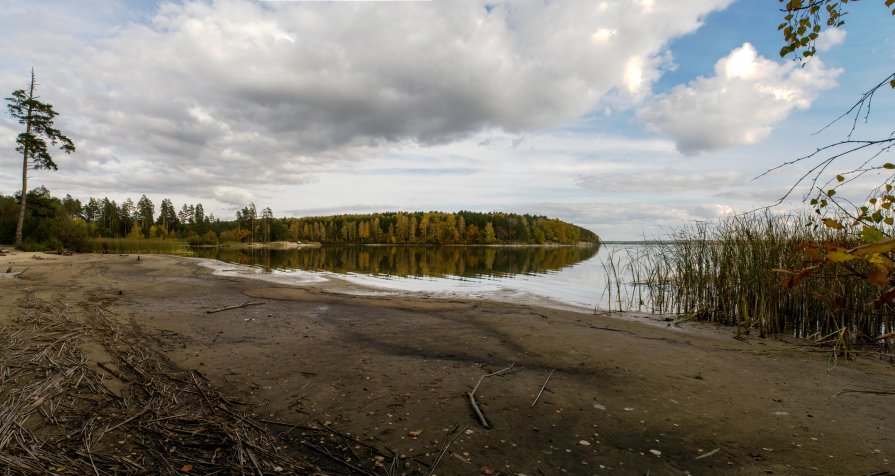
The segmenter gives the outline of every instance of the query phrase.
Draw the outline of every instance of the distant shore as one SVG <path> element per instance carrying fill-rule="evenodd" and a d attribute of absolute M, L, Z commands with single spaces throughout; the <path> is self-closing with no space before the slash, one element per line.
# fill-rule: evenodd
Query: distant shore
<path fill-rule="evenodd" d="M 552 243 L 537 244 L 511 243 L 483 244 L 442 244 L 420 243 L 339 243 L 297 242 L 280 241 L 267 243 L 258 242 L 254 243 L 223 243 L 219 245 L 193 246 L 196 247 L 234 247 L 232 248 L 278 249 L 317 248 L 323 246 L 354 246 L 387 247 L 395 246 L 404 247 L 487 247 L 510 248 L 530 248 L 553 247 L 585 247 L 600 246 L 602 243 L 581 242 L 572 244 Z"/>

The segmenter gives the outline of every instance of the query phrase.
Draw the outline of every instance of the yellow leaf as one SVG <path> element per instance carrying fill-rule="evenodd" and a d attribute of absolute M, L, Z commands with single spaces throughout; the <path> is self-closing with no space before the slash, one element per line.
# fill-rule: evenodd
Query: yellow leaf
<path fill-rule="evenodd" d="M 851 253 L 846 249 L 840 245 L 833 243 L 825 244 L 826 256 L 827 261 L 834 263 L 841 263 L 853 260 L 857 257 Z"/>
<path fill-rule="evenodd" d="M 193 468 L 194 467 L 190 464 L 184 464 L 180 469 L 180 471 L 186 472 L 190 472 Z"/>
<path fill-rule="evenodd" d="M 884 254 L 880 254 L 872 254 L 867 260 L 870 264 L 874 265 L 878 269 L 887 272 L 891 271 L 893 267 L 893 261 L 889 257 Z"/>
<path fill-rule="evenodd" d="M 844 226 L 836 220 L 829 218 L 825 218 L 821 221 L 823 221 L 824 225 L 830 228 L 834 229 L 839 230 L 844 228 Z"/>
<path fill-rule="evenodd" d="M 857 256 L 866 256 L 877 253 L 887 253 L 895 250 L 895 238 L 887 238 L 881 240 L 854 248 L 847 252 Z"/>

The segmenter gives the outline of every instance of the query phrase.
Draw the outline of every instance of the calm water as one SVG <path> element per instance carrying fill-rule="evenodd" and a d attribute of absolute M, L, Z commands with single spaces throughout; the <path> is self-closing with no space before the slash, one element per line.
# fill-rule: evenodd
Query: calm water
<path fill-rule="evenodd" d="M 439 247 L 388 246 L 332 246 L 288 250 L 211 248 L 194 250 L 196 256 L 230 263 L 252 266 L 288 279 L 290 273 L 306 276 L 309 271 L 323 277 L 332 276 L 358 284 L 389 290 L 410 291 L 533 302 L 546 298 L 560 303 L 589 308 L 604 307 L 606 281 L 599 247 Z"/>

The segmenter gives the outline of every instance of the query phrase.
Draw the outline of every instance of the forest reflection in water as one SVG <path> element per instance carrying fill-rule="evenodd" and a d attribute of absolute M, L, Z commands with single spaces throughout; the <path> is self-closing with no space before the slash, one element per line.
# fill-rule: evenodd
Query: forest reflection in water
<path fill-rule="evenodd" d="M 344 274 L 365 274 L 375 276 L 418 277 L 444 277 L 448 276 L 475 277 L 485 276 L 506 277 L 521 274 L 540 274 L 554 272 L 592 258 L 599 252 L 599 245 L 579 246 L 377 246 L 354 245 L 327 245 L 316 248 L 282 249 L 202 248 L 194 250 L 194 256 L 250 266 L 260 266 L 268 270 L 286 270 L 323 271 Z"/>

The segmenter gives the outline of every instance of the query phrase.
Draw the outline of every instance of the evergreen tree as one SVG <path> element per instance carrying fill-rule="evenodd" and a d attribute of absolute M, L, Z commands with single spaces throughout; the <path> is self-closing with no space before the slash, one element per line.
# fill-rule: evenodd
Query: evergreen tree
<path fill-rule="evenodd" d="M 27 91 L 22 89 L 14 91 L 11 97 L 6 98 L 9 114 L 25 127 L 25 132 L 19 134 L 16 140 L 16 151 L 23 155 L 22 185 L 19 214 L 15 238 L 15 245 L 21 248 L 23 241 L 23 227 L 27 202 L 28 169 L 45 169 L 57 170 L 57 166 L 48 151 L 48 140 L 52 146 L 59 144 L 62 151 L 69 154 L 75 151 L 75 147 L 72 141 L 58 130 L 54 128 L 54 119 L 58 114 L 50 104 L 39 101 L 35 94 L 36 80 L 32 69 L 30 83 Z"/>
<path fill-rule="evenodd" d="M 150 237 L 150 229 L 152 225 L 154 217 L 154 205 L 151 200 L 147 198 L 145 194 L 144 194 L 137 203 L 136 212 L 140 226 L 141 234 L 145 237 Z"/>

